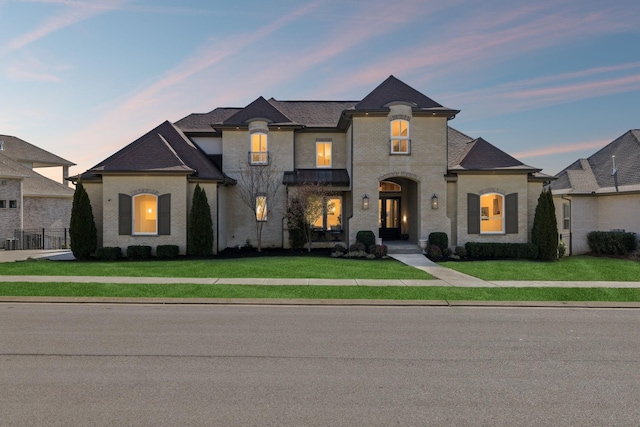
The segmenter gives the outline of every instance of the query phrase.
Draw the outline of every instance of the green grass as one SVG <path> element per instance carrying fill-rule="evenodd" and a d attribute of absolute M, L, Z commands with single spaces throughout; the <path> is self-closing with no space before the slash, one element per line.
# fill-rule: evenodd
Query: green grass
<path fill-rule="evenodd" d="M 363 299 L 376 300 L 431 300 L 506 301 L 596 301 L 619 302 L 640 302 L 640 289 L 618 288 L 477 288 L 421 287 L 309 286 L 215 285 L 180 284 L 166 285 L 131 284 L 65 283 L 21 283 L 0 283 L 0 295 L 9 296 L 54 296 L 87 297 L 144 298 L 249 298 L 272 299 L 338 299 L 359 300 Z"/>
<path fill-rule="evenodd" d="M 602 257 L 584 256 L 570 256 L 554 262 L 550 262 L 523 260 L 503 260 L 460 262 L 443 262 L 439 265 L 485 280 L 494 281 L 532 280 L 541 281 L 640 281 L 640 262 L 632 259 L 615 259 Z"/>
<path fill-rule="evenodd" d="M 376 260 L 336 259 L 325 256 L 268 256 L 230 259 L 151 261 L 91 262 L 34 260 L 1 264 L 2 275 L 84 276 L 168 277 L 195 278 L 305 278 L 332 279 L 434 279 L 431 275 L 392 259 Z"/>

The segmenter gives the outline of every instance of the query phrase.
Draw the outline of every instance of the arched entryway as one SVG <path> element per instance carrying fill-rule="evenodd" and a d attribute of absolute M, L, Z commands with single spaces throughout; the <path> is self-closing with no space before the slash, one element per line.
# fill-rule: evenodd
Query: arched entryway
<path fill-rule="evenodd" d="M 415 180 L 405 176 L 392 175 L 383 177 L 379 180 L 378 217 L 378 236 L 384 241 L 407 240 L 417 243 L 420 218 L 418 211 L 419 202 L 418 197 L 418 187 L 419 183 Z"/>

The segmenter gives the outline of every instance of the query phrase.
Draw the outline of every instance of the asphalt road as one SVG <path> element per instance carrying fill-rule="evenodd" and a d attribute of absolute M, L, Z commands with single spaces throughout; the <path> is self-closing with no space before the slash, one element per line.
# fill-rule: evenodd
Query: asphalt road
<path fill-rule="evenodd" d="M 634 310 L 412 307 L 178 306 L 46 304 L 0 304 L 0 426 L 146 425 L 287 426 L 419 426 L 436 425 L 541 426 L 639 425 L 640 415 L 640 311 Z"/>

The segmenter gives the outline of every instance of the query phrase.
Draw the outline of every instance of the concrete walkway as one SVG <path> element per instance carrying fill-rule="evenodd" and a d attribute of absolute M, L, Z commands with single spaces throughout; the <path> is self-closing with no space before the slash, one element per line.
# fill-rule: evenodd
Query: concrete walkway
<path fill-rule="evenodd" d="M 623 288 L 640 288 L 640 281 L 636 282 L 567 281 L 485 281 L 438 265 L 421 254 L 395 254 L 390 256 L 399 261 L 424 271 L 437 278 L 430 280 L 386 279 L 297 279 L 237 278 L 176 278 L 154 277 L 122 277 L 100 276 L 18 276 L 2 275 L 2 269 L 0 265 L 0 282 L 38 282 L 42 283 L 59 281 L 79 283 L 134 283 L 157 284 L 178 284 L 182 283 L 197 284 L 257 285 L 342 286 L 432 286 L 471 287 L 559 287 L 582 288 L 596 287 Z M 28 251 L 0 251 L 0 263 L 24 260 L 31 258 L 61 260 L 73 259 L 71 252 L 67 250 L 44 251 L 40 250 Z"/>

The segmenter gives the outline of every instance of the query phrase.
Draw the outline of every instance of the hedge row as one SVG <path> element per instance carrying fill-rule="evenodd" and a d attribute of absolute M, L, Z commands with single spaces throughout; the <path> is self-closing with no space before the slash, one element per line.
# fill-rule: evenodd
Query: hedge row
<path fill-rule="evenodd" d="M 465 245 L 467 256 L 474 258 L 481 258 L 485 259 L 498 258 L 527 259 L 536 259 L 538 255 L 538 247 L 531 243 L 487 243 L 467 242 Z"/>
<path fill-rule="evenodd" d="M 587 242 L 591 251 L 597 254 L 608 255 L 627 255 L 635 251 L 638 246 L 638 240 L 636 234 L 631 232 L 613 231 L 608 232 L 604 231 L 592 231 L 587 234 Z"/>
<path fill-rule="evenodd" d="M 126 257 L 133 260 L 151 259 L 151 246 L 143 245 L 133 245 L 126 248 Z M 122 258 L 122 249 L 119 247 L 103 247 L 97 249 L 96 254 L 97 259 L 103 261 L 115 261 Z M 176 258 L 179 254 L 179 247 L 176 245 L 159 245 L 156 249 L 156 256 L 159 258 Z"/>

